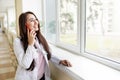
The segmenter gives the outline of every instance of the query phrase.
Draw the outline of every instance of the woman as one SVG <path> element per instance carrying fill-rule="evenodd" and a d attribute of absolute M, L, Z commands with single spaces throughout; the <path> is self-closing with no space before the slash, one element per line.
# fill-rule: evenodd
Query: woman
<path fill-rule="evenodd" d="M 19 23 L 20 37 L 15 39 L 14 42 L 14 50 L 18 63 L 17 72 L 16 70 L 15 80 L 50 80 L 50 73 L 48 61 L 49 60 L 53 61 L 59 64 L 61 64 L 65 66 L 71 67 L 71 64 L 66 60 L 60 60 L 56 58 L 52 55 L 49 47 L 47 43 L 47 42 L 43 36 L 40 31 L 40 26 L 39 22 L 37 18 L 33 12 L 24 12 L 26 13 L 22 13 L 19 17 Z"/>

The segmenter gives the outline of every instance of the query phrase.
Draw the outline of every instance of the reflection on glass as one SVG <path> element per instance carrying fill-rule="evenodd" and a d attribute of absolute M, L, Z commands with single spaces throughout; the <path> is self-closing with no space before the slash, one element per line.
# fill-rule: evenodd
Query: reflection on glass
<path fill-rule="evenodd" d="M 120 43 L 119 45 L 120 37 L 120 9 L 119 11 L 120 5 L 120 1 L 118 0 L 87 0 L 86 3 L 86 42 L 85 51 L 90 53 L 94 54 L 111 59 L 115 61 L 120 62 Z"/>

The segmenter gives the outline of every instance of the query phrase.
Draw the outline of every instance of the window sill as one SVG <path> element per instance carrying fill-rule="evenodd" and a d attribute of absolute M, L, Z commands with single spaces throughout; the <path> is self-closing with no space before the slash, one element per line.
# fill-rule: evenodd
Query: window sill
<path fill-rule="evenodd" d="M 62 70 L 68 74 L 73 77 L 73 80 L 120 80 L 120 71 L 118 71 L 109 67 L 99 63 L 86 58 L 79 55 L 76 55 L 69 52 L 63 50 L 52 45 L 49 46 L 52 48 L 53 55 L 57 56 L 59 59 L 66 59 L 68 60 L 72 63 L 72 67 L 65 67 L 61 65 L 60 67 L 60 65 L 56 65 L 55 63 L 56 68 L 57 67 L 61 70 Z"/>

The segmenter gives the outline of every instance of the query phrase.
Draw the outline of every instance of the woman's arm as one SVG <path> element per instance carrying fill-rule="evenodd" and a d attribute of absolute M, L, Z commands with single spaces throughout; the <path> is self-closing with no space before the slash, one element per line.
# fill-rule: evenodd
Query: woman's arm
<path fill-rule="evenodd" d="M 56 57 L 57 56 L 52 55 L 51 57 L 51 61 L 57 64 L 61 64 L 68 67 L 72 67 L 72 65 L 69 61 L 65 59 L 61 60 Z"/>
<path fill-rule="evenodd" d="M 21 42 L 19 38 L 16 38 L 14 41 L 14 45 L 13 43 L 14 48 L 14 52 L 15 54 L 19 65 L 27 69 L 28 68 L 29 68 L 33 60 L 36 53 L 36 51 L 34 47 L 29 45 L 27 49 L 26 48 L 26 53 L 25 53 Z"/>

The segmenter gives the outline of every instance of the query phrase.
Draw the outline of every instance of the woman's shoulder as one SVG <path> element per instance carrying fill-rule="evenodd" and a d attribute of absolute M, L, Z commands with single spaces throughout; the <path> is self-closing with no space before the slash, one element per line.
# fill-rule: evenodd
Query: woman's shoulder
<path fill-rule="evenodd" d="M 20 37 L 16 37 L 14 40 L 14 43 L 20 43 L 21 41 L 20 42 Z"/>

